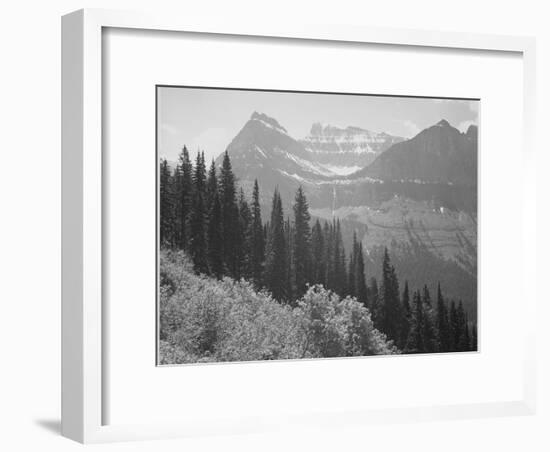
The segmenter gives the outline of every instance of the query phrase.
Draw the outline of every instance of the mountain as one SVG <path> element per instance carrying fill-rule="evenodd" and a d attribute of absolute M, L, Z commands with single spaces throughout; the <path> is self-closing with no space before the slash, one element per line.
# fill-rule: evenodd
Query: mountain
<path fill-rule="evenodd" d="M 254 112 L 241 130 L 230 143 L 227 149 L 234 165 L 240 168 L 244 172 L 251 172 L 260 176 L 267 175 L 271 172 L 278 174 L 294 174 L 300 177 L 307 177 L 332 176 L 331 172 L 323 169 L 323 167 L 309 160 L 309 155 L 303 145 L 290 136 L 285 129 L 276 120 L 261 113 Z"/>
<path fill-rule="evenodd" d="M 264 114 L 255 112 L 227 147 L 235 174 L 244 190 L 250 195 L 255 178 L 260 184 L 262 212 L 268 219 L 273 191 L 278 186 L 282 198 L 285 215 L 290 215 L 296 189 L 301 185 L 306 193 L 312 217 L 329 220 L 340 217 L 345 244 L 349 247 L 355 230 L 366 251 L 367 274 L 377 276 L 383 249 L 386 245 L 402 281 L 408 280 L 411 290 L 440 280 L 450 297 L 463 300 L 471 316 L 475 316 L 477 297 L 477 128 L 473 125 L 463 134 L 443 119 L 407 141 L 384 134 L 378 134 L 354 127 L 339 128 L 314 124 L 308 137 L 297 140 L 276 120 Z M 351 170 L 362 162 L 370 162 L 356 172 Z"/>
<path fill-rule="evenodd" d="M 355 175 L 357 177 L 366 176 L 386 181 L 420 181 L 430 183 L 446 183 L 474 187 L 477 183 L 477 126 L 471 126 L 466 133 L 462 133 L 443 119 L 436 124 L 424 130 L 411 139 L 396 144 L 375 159 L 373 163 Z"/>
<path fill-rule="evenodd" d="M 384 132 L 380 133 L 373 132 L 357 127 L 351 127 L 341 128 L 329 125 L 323 125 L 319 123 L 313 123 L 309 136 L 299 141 L 310 154 L 310 159 L 332 170 L 337 175 L 343 176 L 351 174 L 367 166 L 380 154 L 394 144 L 403 141 L 403 138 L 390 135 Z"/>
<path fill-rule="evenodd" d="M 336 174 L 326 166 L 311 159 L 311 153 L 304 147 L 302 143 L 290 136 L 285 128 L 279 124 L 277 120 L 262 113 L 254 112 L 249 119 L 227 147 L 234 171 L 246 191 L 250 192 L 254 179 L 258 179 L 263 188 L 262 193 L 266 198 L 261 200 L 267 205 L 275 187 L 279 187 L 283 199 L 289 204 L 298 186 L 308 181 L 321 182 L 329 182 Z M 217 158 L 217 163 L 221 163 L 222 155 Z"/>

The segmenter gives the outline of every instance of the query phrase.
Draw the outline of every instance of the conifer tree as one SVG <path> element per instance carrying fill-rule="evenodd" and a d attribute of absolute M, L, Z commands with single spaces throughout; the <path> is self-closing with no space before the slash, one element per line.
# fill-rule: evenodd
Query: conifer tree
<path fill-rule="evenodd" d="M 427 285 L 424 285 L 422 295 L 422 299 L 424 314 L 424 320 L 423 324 L 424 328 L 423 332 L 424 352 L 431 353 L 437 351 L 437 340 L 435 328 L 434 314 L 433 309 L 431 298 Z"/>
<path fill-rule="evenodd" d="M 193 180 L 194 185 L 192 206 L 190 218 L 190 237 L 189 250 L 196 273 L 209 273 L 207 254 L 206 229 L 206 204 L 205 200 L 206 192 L 206 171 L 204 161 L 204 155 L 199 152 L 197 156 Z"/>
<path fill-rule="evenodd" d="M 206 200 L 208 208 L 211 210 L 215 195 L 219 197 L 218 187 L 217 172 L 215 163 L 214 159 L 212 159 L 208 175 L 206 186 Z"/>
<path fill-rule="evenodd" d="M 335 223 L 334 232 L 334 246 L 333 250 L 334 254 L 334 291 L 341 295 L 345 295 L 347 291 L 347 273 L 345 251 L 343 244 L 341 232 L 340 220 L 338 218 Z"/>
<path fill-rule="evenodd" d="M 422 353 L 425 351 L 424 338 L 424 321 L 423 302 L 419 291 L 415 291 L 413 295 L 413 300 L 411 320 L 409 334 L 406 347 L 406 351 L 410 353 Z"/>
<path fill-rule="evenodd" d="M 250 255 L 251 251 L 252 219 L 251 212 L 245 197 L 244 191 L 241 187 L 239 197 L 239 240 L 237 249 L 239 258 L 239 274 L 240 276 L 248 279 L 252 272 Z"/>
<path fill-rule="evenodd" d="M 189 243 L 189 220 L 193 196 L 193 168 L 186 145 L 184 146 L 179 156 L 174 178 L 175 180 L 174 192 L 175 202 L 175 226 L 174 230 L 175 240 L 175 244 L 178 248 L 187 250 Z"/>
<path fill-rule="evenodd" d="M 312 283 L 315 284 L 321 284 L 325 285 L 325 268 L 324 255 L 325 241 L 322 227 L 318 218 L 317 219 L 312 230 Z"/>
<path fill-rule="evenodd" d="M 438 282 L 437 305 L 437 321 L 438 343 L 438 350 L 442 352 L 448 352 L 450 349 L 450 328 L 449 321 L 446 304 L 442 295 L 440 284 Z"/>
<path fill-rule="evenodd" d="M 223 249 L 223 236 L 221 228 L 222 223 L 221 208 L 219 196 L 217 189 L 211 194 L 212 198 L 209 214 L 208 229 L 207 235 L 208 239 L 208 261 L 211 274 L 220 279 L 224 272 Z"/>
<path fill-rule="evenodd" d="M 402 322 L 400 334 L 400 342 L 399 346 L 402 350 L 406 347 L 409 334 L 410 330 L 411 318 L 412 315 L 410 303 L 410 295 L 409 290 L 408 281 L 405 281 L 402 297 L 401 303 L 402 309 Z"/>
<path fill-rule="evenodd" d="M 284 224 L 285 243 L 286 247 L 285 253 L 286 257 L 286 294 L 287 302 L 293 305 L 296 291 L 295 270 L 295 265 L 293 252 L 294 246 L 294 229 L 289 216 L 287 218 Z"/>
<path fill-rule="evenodd" d="M 174 215 L 172 178 L 170 169 L 166 159 L 162 159 L 160 165 L 159 210 L 160 215 L 159 228 L 159 239 L 161 247 L 167 246 L 171 246 L 173 242 L 173 235 Z"/>
<path fill-rule="evenodd" d="M 356 266 L 357 256 L 357 238 L 356 231 L 354 230 L 351 250 L 350 255 L 348 272 L 347 293 L 341 295 L 348 295 L 353 297 L 357 297 L 356 276 L 357 270 Z"/>
<path fill-rule="evenodd" d="M 369 284 L 368 293 L 368 298 L 370 301 L 370 309 L 373 322 L 376 329 L 381 330 L 381 323 L 383 316 L 381 310 L 380 296 L 379 292 L 378 285 L 376 278 L 371 277 Z"/>
<path fill-rule="evenodd" d="M 266 256 L 265 284 L 276 300 L 283 301 L 287 300 L 287 265 L 286 246 L 284 226 L 284 217 L 281 199 L 277 188 L 273 196 L 272 204 L 271 219 L 269 223 L 269 227 Z"/>
<path fill-rule="evenodd" d="M 306 291 L 306 284 L 311 281 L 311 232 L 309 223 L 311 219 L 309 212 L 308 203 L 302 187 L 300 185 L 295 196 L 295 202 L 293 207 L 294 215 L 293 254 L 294 277 L 296 289 L 295 298 L 300 298 Z"/>
<path fill-rule="evenodd" d="M 477 351 L 478 349 L 478 337 L 477 326 L 474 322 L 472 326 L 471 341 L 471 350 L 473 351 Z"/>
<path fill-rule="evenodd" d="M 355 275 L 354 279 L 355 285 L 355 295 L 358 301 L 362 303 L 368 308 L 368 291 L 365 280 L 365 267 L 364 263 L 362 242 L 357 242 L 355 252 Z"/>
<path fill-rule="evenodd" d="M 387 248 L 385 248 L 382 269 L 381 306 L 381 311 L 382 315 L 381 324 L 382 331 L 391 339 L 398 341 L 400 336 L 401 312 L 399 298 L 399 290 L 397 278 L 393 267 L 390 262 L 389 254 Z"/>
<path fill-rule="evenodd" d="M 236 195 L 235 178 L 233 173 L 229 156 L 227 150 L 223 158 L 219 181 L 219 192 L 221 207 L 224 260 L 224 264 L 229 276 L 235 278 L 239 278 L 239 254 L 238 250 L 239 240 L 239 216 Z"/>
<path fill-rule="evenodd" d="M 330 290 L 335 290 L 335 275 L 334 252 L 334 243 L 335 239 L 334 234 L 334 220 L 331 225 L 326 221 L 324 225 L 323 233 L 325 240 L 324 258 L 323 260 L 325 264 L 325 275 L 324 279 L 326 288 Z"/>
<path fill-rule="evenodd" d="M 451 303 L 449 318 L 450 334 L 450 351 L 458 351 L 460 335 L 460 329 L 458 315 L 454 299 Z"/>
<path fill-rule="evenodd" d="M 251 265 L 251 277 L 257 289 L 263 286 L 263 278 L 265 255 L 265 245 L 264 230 L 262 224 L 259 189 L 257 179 L 254 183 L 251 214 L 252 218 L 251 235 L 251 249 L 250 253 Z"/>

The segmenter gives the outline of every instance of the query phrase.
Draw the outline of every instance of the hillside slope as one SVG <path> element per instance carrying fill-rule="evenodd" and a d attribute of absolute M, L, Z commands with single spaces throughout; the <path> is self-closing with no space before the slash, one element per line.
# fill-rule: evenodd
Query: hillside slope
<path fill-rule="evenodd" d="M 373 325 L 369 311 L 353 298 L 342 299 L 318 286 L 311 287 L 295 308 L 276 302 L 268 293 L 255 291 L 250 283 L 226 278 L 220 281 L 215 279 L 196 275 L 183 253 L 162 250 L 160 256 L 160 298 L 159 302 L 160 320 L 160 364 L 177 364 L 203 362 L 243 361 L 355 356 L 396 353 L 397 351 Z"/>

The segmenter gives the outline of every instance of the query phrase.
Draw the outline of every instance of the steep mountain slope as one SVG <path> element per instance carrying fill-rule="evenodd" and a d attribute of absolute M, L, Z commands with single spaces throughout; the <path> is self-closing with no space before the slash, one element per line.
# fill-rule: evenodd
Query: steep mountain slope
<path fill-rule="evenodd" d="M 434 183 L 444 183 L 468 186 L 475 186 L 477 182 L 477 127 L 471 126 L 465 134 L 450 125 L 446 120 L 442 120 L 435 125 L 424 130 L 411 139 L 394 145 L 381 155 L 369 166 L 355 175 L 357 177 L 366 176 L 387 181 L 418 181 Z"/>
<path fill-rule="evenodd" d="M 303 179 L 325 180 L 333 174 L 307 159 L 309 155 L 302 145 L 288 134 L 285 128 L 274 119 L 255 111 L 237 135 L 233 139 L 227 148 L 234 171 L 245 191 L 250 192 L 254 179 L 258 180 L 262 188 L 261 195 L 263 204 L 269 205 L 271 195 L 275 187 L 279 187 L 285 200 L 289 200 L 291 195 Z M 219 155 L 216 163 L 221 164 L 223 155 Z"/>

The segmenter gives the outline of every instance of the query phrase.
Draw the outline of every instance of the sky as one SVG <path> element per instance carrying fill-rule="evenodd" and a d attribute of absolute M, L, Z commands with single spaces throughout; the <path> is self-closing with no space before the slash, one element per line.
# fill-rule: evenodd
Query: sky
<path fill-rule="evenodd" d="M 158 87 L 158 156 L 174 162 L 185 144 L 194 158 L 198 149 L 204 151 L 207 162 L 221 154 L 255 111 L 265 114 L 277 120 L 294 139 L 301 139 L 308 135 L 313 123 L 318 122 L 340 127 L 355 126 L 375 132 L 384 132 L 409 139 L 422 130 L 444 119 L 461 131 L 465 131 L 470 124 L 478 124 L 479 101 L 467 100 L 363 95 L 254 91 L 174 87 Z"/>

